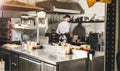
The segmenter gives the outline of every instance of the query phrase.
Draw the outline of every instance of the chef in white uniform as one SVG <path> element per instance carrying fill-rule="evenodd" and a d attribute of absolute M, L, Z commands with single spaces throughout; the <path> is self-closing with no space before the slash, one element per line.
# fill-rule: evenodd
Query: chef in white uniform
<path fill-rule="evenodd" d="M 71 40 L 70 35 L 70 25 L 69 20 L 70 22 L 71 18 L 69 15 L 65 15 L 63 18 L 65 19 L 58 25 L 56 32 L 59 36 L 60 34 L 60 39 L 61 37 L 65 39 L 66 37 L 66 42 L 70 43 Z"/>

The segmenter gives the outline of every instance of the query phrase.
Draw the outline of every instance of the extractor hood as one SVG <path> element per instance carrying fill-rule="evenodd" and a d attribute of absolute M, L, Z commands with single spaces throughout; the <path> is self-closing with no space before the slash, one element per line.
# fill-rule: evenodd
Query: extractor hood
<path fill-rule="evenodd" d="M 44 10 L 44 8 L 33 6 L 35 5 L 31 5 L 17 1 L 10 0 L 12 1 L 1 2 L 0 5 L 0 10 L 14 10 L 21 11 L 25 11 L 38 10 Z"/>
<path fill-rule="evenodd" d="M 37 1 L 36 6 L 41 7 L 42 7 L 48 12 L 54 12 L 67 13 L 83 13 L 84 11 L 82 7 L 77 3 L 73 2 L 69 3 L 71 2 L 66 2 L 54 1 L 48 0 L 50 1 L 46 1 L 38 2 Z"/>

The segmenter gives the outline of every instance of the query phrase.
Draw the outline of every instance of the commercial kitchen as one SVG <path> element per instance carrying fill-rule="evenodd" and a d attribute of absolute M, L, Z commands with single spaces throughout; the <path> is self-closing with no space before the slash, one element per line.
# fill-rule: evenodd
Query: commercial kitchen
<path fill-rule="evenodd" d="M 120 36 L 119 29 L 119 20 L 120 18 L 119 13 L 119 9 L 120 3 L 119 5 L 119 0 L 0 0 L 0 71 L 119 71 L 120 69 L 120 61 L 119 34 Z M 67 33 L 61 33 L 58 29 L 61 23 L 65 22 L 67 18 L 69 18 L 69 22 L 67 19 L 67 23 L 68 25 L 66 28 L 66 23 L 65 23 L 60 27 L 65 30 L 67 27 L 68 28 Z"/>

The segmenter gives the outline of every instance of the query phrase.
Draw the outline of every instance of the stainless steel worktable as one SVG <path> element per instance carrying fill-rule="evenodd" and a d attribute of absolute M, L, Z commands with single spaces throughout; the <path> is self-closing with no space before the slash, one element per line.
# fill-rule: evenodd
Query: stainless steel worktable
<path fill-rule="evenodd" d="M 45 62 L 55 65 L 60 62 L 69 61 L 77 60 L 87 58 L 87 56 L 86 52 L 83 54 L 77 55 L 79 54 L 66 55 L 62 53 L 58 53 L 54 48 L 55 48 L 55 46 L 51 47 L 50 45 L 47 47 L 42 48 L 44 49 L 39 49 L 33 50 L 30 52 L 21 50 L 21 48 L 3 48 L 1 47 L 0 49 L 3 49 L 14 52 L 21 54 L 23 54 L 31 57 Z M 95 57 L 102 56 L 104 55 L 103 51 L 101 54 L 101 52 L 97 52 L 95 55 Z M 52 51 L 47 51 L 50 50 Z"/>

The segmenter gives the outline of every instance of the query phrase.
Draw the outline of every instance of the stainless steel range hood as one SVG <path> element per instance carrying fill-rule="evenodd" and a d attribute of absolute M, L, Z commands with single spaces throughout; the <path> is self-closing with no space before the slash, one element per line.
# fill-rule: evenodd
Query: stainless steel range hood
<path fill-rule="evenodd" d="M 67 13 L 83 13 L 84 11 L 82 7 L 77 3 L 73 2 L 72 3 L 64 2 L 54 1 L 48 0 L 50 1 L 46 1 L 38 2 L 37 1 L 36 6 L 46 8 L 44 9 L 48 12 L 54 12 Z"/>

